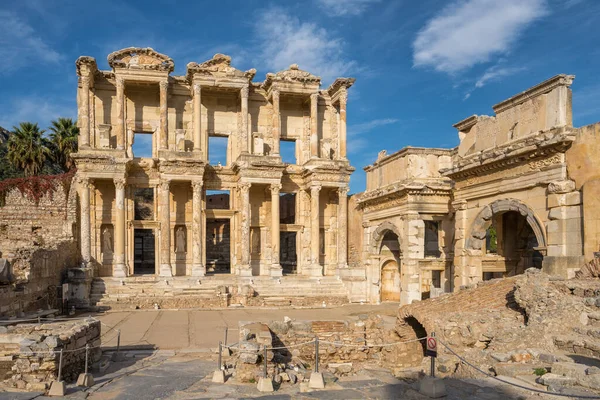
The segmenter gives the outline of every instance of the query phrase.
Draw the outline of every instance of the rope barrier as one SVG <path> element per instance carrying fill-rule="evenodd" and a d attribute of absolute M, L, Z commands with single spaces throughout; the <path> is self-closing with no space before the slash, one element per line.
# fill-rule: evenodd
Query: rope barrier
<path fill-rule="evenodd" d="M 363 348 L 386 347 L 390 347 L 402 344 L 408 343 L 415 342 L 427 339 L 427 336 L 422 338 L 412 339 L 411 340 L 380 344 L 365 344 L 361 345 L 357 344 L 349 344 L 338 342 L 333 342 L 322 340 L 321 339 L 319 343 L 330 344 L 341 347 L 350 347 Z"/>
<path fill-rule="evenodd" d="M 600 399 L 600 396 L 590 396 L 574 395 L 558 393 L 551 392 L 532 388 L 511 382 L 502 379 L 498 377 L 484 371 L 479 368 L 468 361 L 463 357 L 458 354 L 442 341 L 439 340 L 437 341 L 441 344 L 456 357 L 467 365 L 484 375 L 488 377 L 509 385 L 537 393 L 556 396 L 583 399 Z"/>
<path fill-rule="evenodd" d="M 85 317 L 67 318 L 56 318 L 40 317 L 36 317 L 24 319 L 14 319 L 0 320 L 0 324 L 10 324 L 24 322 L 34 322 L 38 323 L 39 321 L 54 322 L 62 322 L 77 321 L 90 319 L 94 321 L 98 321 L 98 319 L 90 316 Z"/>

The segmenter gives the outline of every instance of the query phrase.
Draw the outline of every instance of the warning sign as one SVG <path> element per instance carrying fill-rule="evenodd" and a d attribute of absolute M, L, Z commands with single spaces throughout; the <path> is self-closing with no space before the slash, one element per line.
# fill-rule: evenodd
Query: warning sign
<path fill-rule="evenodd" d="M 427 338 L 426 345 L 426 356 L 435 357 L 437 356 L 437 341 L 435 337 L 431 336 Z"/>

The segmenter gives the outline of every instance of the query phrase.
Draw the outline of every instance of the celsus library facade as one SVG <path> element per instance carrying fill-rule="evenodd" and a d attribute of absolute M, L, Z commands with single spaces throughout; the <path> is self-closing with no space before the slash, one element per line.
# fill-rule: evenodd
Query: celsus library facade
<path fill-rule="evenodd" d="M 77 168 L 74 188 L 77 204 L 74 233 L 80 252 L 82 279 L 90 287 L 79 292 L 93 303 L 154 295 L 158 303 L 165 296 L 175 298 L 195 293 L 199 303 L 206 290 L 230 297 L 258 298 L 292 304 L 330 302 L 410 302 L 456 290 L 478 281 L 514 275 L 534 266 L 555 275 L 570 276 L 600 249 L 599 195 L 598 126 L 572 127 L 571 88 L 574 76 L 558 75 L 493 106 L 494 116 L 471 116 L 455 124 L 461 144 L 452 149 L 406 147 L 390 155 L 384 151 L 366 168 L 367 186 L 364 192 L 349 196 L 349 179 L 354 170 L 346 156 L 346 107 L 353 78 L 339 78 L 323 89 L 320 78 L 292 64 L 287 70 L 267 74 L 263 82 L 255 82 L 255 70 L 238 71 L 227 55 L 218 54 L 208 61 L 188 64 L 185 76 L 173 76 L 174 60 L 149 48 L 127 48 L 108 55 L 109 71 L 99 70 L 93 57 L 77 59 L 79 150 L 74 156 Z"/>

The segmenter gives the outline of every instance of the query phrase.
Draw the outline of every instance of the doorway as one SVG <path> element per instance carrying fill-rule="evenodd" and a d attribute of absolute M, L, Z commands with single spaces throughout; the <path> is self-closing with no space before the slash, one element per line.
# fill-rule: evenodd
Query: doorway
<path fill-rule="evenodd" d="M 400 293 L 401 289 L 400 284 L 400 272 L 398 267 L 398 263 L 394 260 L 389 260 L 382 266 L 381 285 L 381 301 L 387 301 L 400 302 Z"/>
<path fill-rule="evenodd" d="M 155 265 L 155 235 L 153 229 L 134 229 L 134 275 L 140 275 L 155 274 L 156 270 Z"/>
<path fill-rule="evenodd" d="M 280 233 L 280 263 L 284 274 L 288 275 L 293 274 L 297 274 L 297 258 L 296 243 L 297 233 L 292 231 L 288 232 L 284 231 Z"/>
<path fill-rule="evenodd" d="M 206 260 L 207 272 L 212 273 L 231 273 L 230 256 L 231 251 L 230 228 L 230 219 L 215 219 L 207 218 L 206 223 Z"/>

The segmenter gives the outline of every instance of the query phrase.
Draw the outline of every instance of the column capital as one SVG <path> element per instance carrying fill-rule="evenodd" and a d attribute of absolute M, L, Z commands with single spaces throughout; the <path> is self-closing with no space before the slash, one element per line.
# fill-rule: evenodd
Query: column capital
<path fill-rule="evenodd" d="M 191 181 L 191 184 L 194 191 L 198 190 L 202 190 L 203 185 L 203 181 L 202 179 L 199 179 Z"/>
<path fill-rule="evenodd" d="M 243 192 L 245 192 L 249 191 L 250 187 L 251 187 L 251 183 L 249 182 L 242 182 L 238 184 L 239 189 Z"/>
<path fill-rule="evenodd" d="M 349 191 L 349 188 L 347 187 L 340 187 L 339 186 L 338 191 L 339 196 L 346 196 Z"/>
<path fill-rule="evenodd" d="M 87 177 L 79 177 L 78 179 L 78 183 L 84 188 L 88 189 L 90 186 L 90 179 Z"/>
<path fill-rule="evenodd" d="M 311 185 L 310 188 L 311 194 L 318 194 L 322 188 L 322 185 Z"/>
<path fill-rule="evenodd" d="M 282 185 L 279 183 L 275 183 L 277 184 L 272 184 L 270 185 L 270 189 L 272 194 L 278 194 L 282 188 Z"/>
<path fill-rule="evenodd" d="M 89 76 L 83 75 L 85 76 L 81 76 L 81 79 L 80 77 L 82 84 L 83 84 L 89 88 L 90 82 L 91 81 Z"/>
<path fill-rule="evenodd" d="M 244 98 L 248 98 L 249 94 L 249 85 L 244 85 L 240 90 L 241 97 Z"/>
<path fill-rule="evenodd" d="M 194 94 L 200 94 L 201 90 L 201 85 L 199 84 L 193 84 L 193 90 Z"/>
<path fill-rule="evenodd" d="M 125 188 L 126 184 L 126 179 L 124 178 L 114 178 L 113 181 L 116 188 L 121 190 Z"/>
<path fill-rule="evenodd" d="M 312 93 L 310 96 L 310 98 L 311 102 L 316 101 L 318 100 L 319 94 L 320 93 Z"/>
<path fill-rule="evenodd" d="M 273 102 L 279 102 L 280 95 L 280 91 L 276 89 L 271 92 L 271 94 Z"/>
<path fill-rule="evenodd" d="M 123 86 L 125 82 L 125 79 L 124 78 L 119 76 L 115 78 L 115 83 L 116 81 L 117 86 Z"/>
<path fill-rule="evenodd" d="M 168 81 L 164 80 L 162 81 L 160 81 L 159 84 L 160 89 L 165 90 L 167 89 L 168 85 Z"/>
<path fill-rule="evenodd" d="M 171 181 L 169 180 L 161 180 L 159 184 L 160 189 L 163 190 L 169 190 L 170 185 Z"/>
<path fill-rule="evenodd" d="M 348 97 L 348 93 L 346 89 L 342 90 L 341 89 L 339 97 L 340 105 L 346 106 Z"/>

